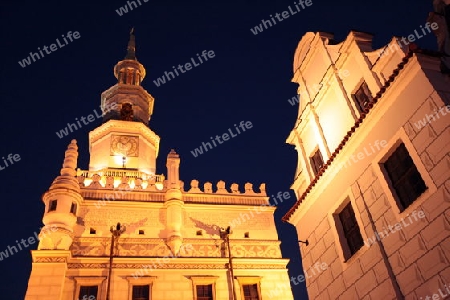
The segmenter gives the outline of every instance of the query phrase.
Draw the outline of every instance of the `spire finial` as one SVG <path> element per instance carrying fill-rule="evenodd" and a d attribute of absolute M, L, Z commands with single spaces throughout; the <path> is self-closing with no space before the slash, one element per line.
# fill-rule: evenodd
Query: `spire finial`
<path fill-rule="evenodd" d="M 78 151 L 77 142 L 74 138 L 69 145 L 65 153 L 65 156 L 62 168 L 60 172 L 61 176 L 76 176 L 77 161 L 78 155 Z"/>
<path fill-rule="evenodd" d="M 125 58 L 125 59 L 136 60 L 135 51 L 135 42 L 134 27 L 133 27 L 130 32 L 130 38 L 128 44 L 127 50 L 127 54 Z"/>

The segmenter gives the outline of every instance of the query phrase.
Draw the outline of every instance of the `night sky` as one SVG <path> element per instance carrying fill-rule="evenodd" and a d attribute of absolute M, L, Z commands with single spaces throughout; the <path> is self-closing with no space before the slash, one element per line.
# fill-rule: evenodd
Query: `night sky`
<path fill-rule="evenodd" d="M 326 1 L 312 0 L 312 5 L 256 35 L 249 30 L 273 15 L 295 7 L 294 0 L 265 1 L 140 1 L 141 5 L 120 16 L 116 12 L 127 1 L 97 1 L 85 4 L 80 1 L 32 1 L 2 1 L 0 8 L 1 63 L 0 68 L 0 157 L 18 153 L 21 159 L 6 168 L 1 158 L 0 183 L 0 219 L 2 223 L 0 252 L 20 239 L 34 236 L 41 226 L 44 206 L 40 197 L 59 173 L 66 148 L 71 139 L 77 139 L 79 148 L 78 166 L 86 171 L 89 162 L 88 133 L 102 123 L 100 118 L 61 139 L 55 134 L 75 120 L 99 110 L 101 93 L 116 83 L 113 66 L 125 57 L 130 28 L 135 27 L 138 60 L 144 65 L 148 73 L 142 85 L 156 99 L 149 127 L 161 137 L 157 174 L 166 173 L 165 162 L 170 149 L 174 148 L 181 157 L 180 175 L 188 190 L 191 179 L 197 179 L 202 183 L 224 180 L 228 188 L 232 182 L 240 183 L 241 190 L 246 182 L 252 182 L 255 188 L 265 181 L 269 195 L 290 190 L 298 157 L 293 146 L 287 145 L 285 141 L 296 120 L 299 106 L 291 106 L 287 101 L 296 95 L 297 85 L 291 83 L 293 54 L 302 36 L 309 31 L 333 32 L 337 40 L 342 41 L 352 29 L 374 34 L 373 48 L 380 48 L 394 36 L 407 36 L 425 24 L 428 12 L 432 11 L 431 1 L 390 0 L 374 1 Z M 24 299 L 31 267 L 30 250 L 37 249 L 35 244 L 0 262 L 0 299 Z M 291 190 L 291 198 L 281 204 L 275 215 L 284 257 L 292 259 L 288 266 L 292 277 L 302 273 L 296 234 L 293 226 L 281 223 L 280 219 L 295 201 Z M 213 136 L 222 134 L 241 121 L 250 121 L 254 126 L 250 129 L 196 158 L 190 152 Z M 189 62 L 204 50 L 214 50 L 214 57 L 158 87 L 152 82 L 175 66 Z M 58 37 L 63 46 L 24 68 L 18 63 L 43 46 L 49 47 Z M 430 34 L 416 42 L 422 47 L 436 50 L 436 38 Z M 69 32 L 78 31 L 81 37 L 65 44 L 61 38 Z M 305 286 L 294 286 L 295 299 L 306 299 Z"/>

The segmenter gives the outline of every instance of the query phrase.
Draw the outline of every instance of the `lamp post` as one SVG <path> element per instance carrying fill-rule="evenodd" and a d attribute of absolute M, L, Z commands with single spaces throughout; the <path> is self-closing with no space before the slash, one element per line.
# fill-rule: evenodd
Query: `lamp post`
<path fill-rule="evenodd" d="M 113 254 L 115 239 L 120 237 L 121 234 L 125 232 L 126 228 L 125 226 L 121 226 L 121 224 L 117 223 L 115 230 L 113 226 L 111 226 L 110 231 L 112 233 L 111 240 L 110 252 L 109 267 L 109 272 L 107 284 L 107 289 L 106 300 L 110 300 L 110 287 L 112 271 Z"/>
<path fill-rule="evenodd" d="M 230 282 L 232 290 L 233 295 L 232 299 L 235 300 L 237 299 L 235 287 L 234 282 L 234 275 L 231 252 L 230 245 L 229 235 L 233 233 L 230 226 L 229 225 L 226 229 L 222 228 L 219 229 L 220 235 L 220 236 L 225 242 L 227 246 L 228 255 L 229 263 Z"/>

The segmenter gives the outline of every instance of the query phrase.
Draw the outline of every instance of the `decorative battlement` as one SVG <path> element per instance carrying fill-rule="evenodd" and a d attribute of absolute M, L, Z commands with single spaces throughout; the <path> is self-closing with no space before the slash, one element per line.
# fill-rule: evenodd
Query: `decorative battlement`
<path fill-rule="evenodd" d="M 166 190 L 166 181 L 164 175 L 160 175 L 150 174 L 136 170 L 116 169 L 107 169 L 96 171 L 92 171 L 77 169 L 77 178 L 81 188 L 99 189 L 104 188 L 108 189 L 137 190 L 162 191 Z M 244 186 L 244 192 L 239 191 L 239 184 L 233 182 L 230 186 L 230 190 L 227 189 L 224 181 L 218 181 L 214 190 L 212 182 L 205 182 L 203 186 L 203 190 L 199 188 L 199 180 L 191 180 L 190 189 L 182 192 L 194 194 L 198 193 L 209 194 L 230 194 L 256 196 L 267 196 L 265 187 L 265 183 L 260 184 L 259 188 L 259 192 L 254 192 L 252 183 L 246 183 Z M 184 185 L 183 181 L 180 181 L 182 191 Z"/>
<path fill-rule="evenodd" d="M 232 183 L 230 186 L 230 191 L 226 189 L 225 182 L 221 180 L 222 181 L 217 182 L 215 191 L 213 190 L 211 182 L 205 182 L 203 186 L 203 190 L 199 189 L 199 180 L 192 180 L 190 184 L 190 189 L 182 196 L 185 203 L 221 204 L 234 205 L 254 205 L 252 206 L 268 205 L 269 203 L 265 188 L 265 183 L 260 184 L 259 189 L 259 193 L 254 191 L 252 183 L 246 183 L 244 186 L 244 192 L 240 192 L 238 183 Z"/>
<path fill-rule="evenodd" d="M 90 171 L 78 169 L 77 172 L 77 178 L 81 188 L 89 188 L 102 189 L 100 188 L 112 189 L 117 188 L 123 190 L 139 190 L 160 191 L 164 189 L 165 175 L 160 175 L 150 174 L 134 170 L 118 169 L 107 169 L 96 171 Z"/>
<path fill-rule="evenodd" d="M 99 171 L 89 171 L 77 169 L 77 177 L 83 198 L 91 200 L 100 199 L 110 199 L 126 201 L 164 202 L 164 194 L 168 189 L 168 180 L 166 180 L 164 175 L 153 175 L 134 170 L 118 169 L 107 169 Z M 264 205 L 268 202 L 264 182 L 259 187 L 259 192 L 253 190 L 253 184 L 247 182 L 244 186 L 244 191 L 240 191 L 238 183 L 232 183 L 228 190 L 225 185 L 225 181 L 218 181 L 214 190 L 212 182 L 204 182 L 203 189 L 199 189 L 199 180 L 191 180 L 189 191 L 184 191 L 184 182 L 180 180 L 180 190 L 184 194 L 183 199 L 186 203 L 193 203 L 253 205 Z M 114 197 L 112 197 L 111 191 L 114 191 Z"/>
<path fill-rule="evenodd" d="M 195 193 L 218 194 L 239 194 L 259 196 L 266 196 L 265 183 L 262 183 L 259 187 L 260 192 L 258 193 L 253 190 L 253 183 L 245 183 L 244 190 L 243 194 L 239 189 L 239 185 L 236 183 L 232 183 L 230 186 L 230 191 L 227 190 L 225 186 L 225 182 L 221 180 L 221 181 L 217 182 L 215 191 L 213 191 L 212 184 L 211 182 L 205 182 L 204 185 L 203 192 L 199 187 L 199 180 L 191 180 L 190 188 L 186 193 Z"/>
<path fill-rule="evenodd" d="M 112 169 L 108 169 L 97 171 L 90 171 L 78 169 L 77 172 L 77 176 L 82 176 L 86 178 L 90 178 L 94 175 L 97 174 L 101 176 L 112 177 L 123 177 L 136 178 L 140 178 L 144 180 L 147 180 L 153 177 L 157 178 L 161 176 L 163 181 L 164 179 L 164 175 L 156 175 L 148 174 L 144 172 L 133 170 L 119 169 L 121 170 Z"/>

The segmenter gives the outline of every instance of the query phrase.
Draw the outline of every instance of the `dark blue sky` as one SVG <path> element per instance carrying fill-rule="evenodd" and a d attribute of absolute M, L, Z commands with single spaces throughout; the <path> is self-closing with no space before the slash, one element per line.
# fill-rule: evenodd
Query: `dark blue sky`
<path fill-rule="evenodd" d="M 157 172 L 166 174 L 165 163 L 168 152 L 173 148 L 181 155 L 181 178 L 188 186 L 191 179 L 197 179 L 201 182 L 224 180 L 227 184 L 253 182 L 255 187 L 265 181 L 269 194 L 288 191 L 294 175 L 297 158 L 294 148 L 284 143 L 297 117 L 298 106 L 291 106 L 287 101 L 296 95 L 297 86 L 291 82 L 293 55 L 299 40 L 308 31 L 334 31 L 336 39 L 343 40 L 351 29 L 374 33 L 374 48 L 382 47 L 393 35 L 406 36 L 425 23 L 432 1 L 383 0 L 379 1 L 312 1 L 313 5 L 255 36 L 249 29 L 260 24 L 261 20 L 294 6 L 294 1 L 141 1 L 141 5 L 120 17 L 116 12 L 127 1 L 106 1 L 99 3 L 40 1 L 3 1 L 0 5 L 0 102 L 0 157 L 19 153 L 21 160 L 0 171 L 1 226 L 0 252 L 21 239 L 35 235 L 42 224 L 43 206 L 41 196 L 59 173 L 65 149 L 72 138 L 77 139 L 79 146 L 79 168 L 88 169 L 88 132 L 101 124 L 100 119 L 61 139 L 55 133 L 77 118 L 90 114 L 100 106 L 100 93 L 116 83 L 113 66 L 125 56 L 130 27 L 136 27 L 137 56 L 148 72 L 142 86 L 156 98 L 150 127 L 162 138 Z M 2 299 L 23 299 L 31 267 L 30 249 L 36 249 L 36 244 L 0 262 L 0 294 Z M 293 196 L 280 206 L 275 215 L 284 256 L 290 258 L 290 275 L 297 276 L 302 271 L 294 227 L 279 221 L 294 202 Z M 254 128 L 195 158 L 190 152 L 216 134 L 220 135 L 240 121 L 251 121 Z M 152 82 L 176 65 L 188 62 L 203 50 L 214 50 L 215 57 L 159 87 Z M 69 31 L 78 31 L 81 37 L 22 69 L 18 62 L 45 45 L 49 46 Z M 417 42 L 420 47 L 435 49 L 435 37 L 429 34 Z M 303 299 L 305 288 L 299 285 L 294 288 L 296 299 Z"/>

